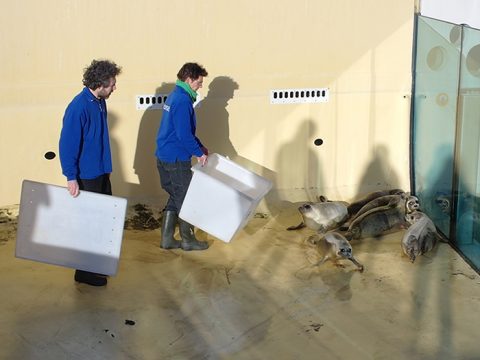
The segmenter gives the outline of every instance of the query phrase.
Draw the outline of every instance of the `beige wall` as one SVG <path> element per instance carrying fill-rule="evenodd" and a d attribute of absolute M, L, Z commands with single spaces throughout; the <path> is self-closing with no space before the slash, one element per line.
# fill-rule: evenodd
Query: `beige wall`
<path fill-rule="evenodd" d="M 320 194 L 348 200 L 357 194 L 383 187 L 409 188 L 409 119 L 414 0 L 303 0 L 295 2 L 282 0 L 246 1 L 162 1 L 21 0 L 3 4 L 0 16 L 0 132 L 1 136 L 0 151 L 1 170 L 0 205 L 19 204 L 22 179 L 65 185 L 57 157 L 49 161 L 43 157 L 48 150 L 58 154 L 58 140 L 64 108 L 81 89 L 82 70 L 94 58 L 110 58 L 124 68 L 117 80 L 117 89 L 108 101 L 114 163 L 114 194 L 131 198 L 153 199 L 162 195 L 153 155 L 155 134 L 161 114 L 158 110 L 138 111 L 135 106 L 135 95 L 168 91 L 180 66 L 187 61 L 198 61 L 210 72 L 200 93 L 205 100 L 198 110 L 198 134 L 210 151 L 226 155 L 275 182 L 275 188 L 268 198 L 295 201 L 303 200 Z M 313 104 L 270 105 L 270 89 L 328 87 L 330 91 L 330 102 Z M 313 144 L 315 138 L 323 138 L 324 144 L 318 147 Z"/>

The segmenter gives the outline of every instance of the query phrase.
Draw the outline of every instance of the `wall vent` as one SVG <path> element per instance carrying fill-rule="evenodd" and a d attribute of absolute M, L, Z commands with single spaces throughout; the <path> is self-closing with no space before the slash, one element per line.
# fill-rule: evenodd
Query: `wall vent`
<path fill-rule="evenodd" d="M 310 103 L 329 102 L 329 88 L 298 88 L 296 89 L 278 89 L 270 91 L 270 100 L 271 104 L 283 104 L 306 103 Z"/>
<path fill-rule="evenodd" d="M 136 109 L 139 110 L 149 110 L 162 109 L 165 102 L 167 98 L 167 94 L 149 94 L 147 95 L 136 95 Z"/>
<path fill-rule="evenodd" d="M 149 94 L 145 95 L 136 95 L 136 110 L 150 110 L 163 109 L 163 106 L 167 99 L 168 94 Z M 197 92 L 197 98 L 193 105 L 195 108 L 201 102 L 202 98 L 201 94 Z"/>

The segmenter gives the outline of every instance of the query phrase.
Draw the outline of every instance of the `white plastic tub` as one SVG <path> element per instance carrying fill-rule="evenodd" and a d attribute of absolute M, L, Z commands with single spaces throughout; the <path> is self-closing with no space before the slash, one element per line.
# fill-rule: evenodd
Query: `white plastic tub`
<path fill-rule="evenodd" d="M 80 191 L 79 197 L 73 198 L 65 187 L 26 180 L 23 180 L 16 244 L 15 257 L 108 275 L 116 275 L 121 249 L 127 200 L 123 198 L 85 191 Z"/>
<path fill-rule="evenodd" d="M 272 187 L 272 182 L 244 168 L 230 160 L 218 154 L 210 154 L 207 164 L 203 167 L 199 164 L 192 166 L 193 176 L 180 212 L 179 217 L 211 235 L 225 242 L 230 242 L 237 232 L 243 228 L 251 217 L 259 203 Z"/>

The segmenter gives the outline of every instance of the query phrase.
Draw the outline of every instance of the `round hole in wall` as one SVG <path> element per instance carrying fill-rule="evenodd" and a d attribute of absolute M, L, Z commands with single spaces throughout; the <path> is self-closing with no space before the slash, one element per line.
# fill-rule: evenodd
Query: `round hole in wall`
<path fill-rule="evenodd" d="M 480 77 L 480 44 L 478 44 L 473 47 L 470 50 L 467 55 L 466 60 L 466 67 L 470 74 L 476 77 Z"/>
<path fill-rule="evenodd" d="M 54 159 L 56 156 L 56 154 L 54 152 L 50 151 L 46 152 L 44 155 L 45 159 L 50 160 Z"/>
<path fill-rule="evenodd" d="M 314 140 L 314 144 L 317 146 L 319 146 L 323 144 L 323 140 L 319 138 L 318 138 Z"/>
<path fill-rule="evenodd" d="M 430 68 L 431 69 L 436 71 L 437 70 L 441 69 L 445 62 L 446 58 L 446 51 L 443 47 L 439 46 L 436 46 L 429 51 L 427 55 L 427 64 Z"/>
<path fill-rule="evenodd" d="M 461 38 L 461 27 L 460 25 L 457 25 L 453 26 L 450 32 L 449 37 L 451 43 L 456 45 L 460 44 Z"/>
<path fill-rule="evenodd" d="M 445 93 L 439 93 L 436 97 L 436 102 L 439 106 L 443 106 L 442 107 L 447 105 L 449 100 L 449 96 Z"/>

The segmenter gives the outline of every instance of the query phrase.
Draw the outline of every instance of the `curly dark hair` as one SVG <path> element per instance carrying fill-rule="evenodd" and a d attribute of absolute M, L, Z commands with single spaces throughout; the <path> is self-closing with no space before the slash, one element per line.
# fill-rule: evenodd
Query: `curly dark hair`
<path fill-rule="evenodd" d="M 200 65 L 196 63 L 185 63 L 179 71 L 177 75 L 177 78 L 182 81 L 184 81 L 188 78 L 195 80 L 199 78 L 201 76 L 208 76 L 208 73 L 205 68 Z"/>
<path fill-rule="evenodd" d="M 115 77 L 121 73 L 121 67 L 117 66 L 114 62 L 107 60 L 93 60 L 89 66 L 84 69 L 83 84 L 90 89 L 94 90 L 102 86 L 108 86 L 110 79 Z"/>

